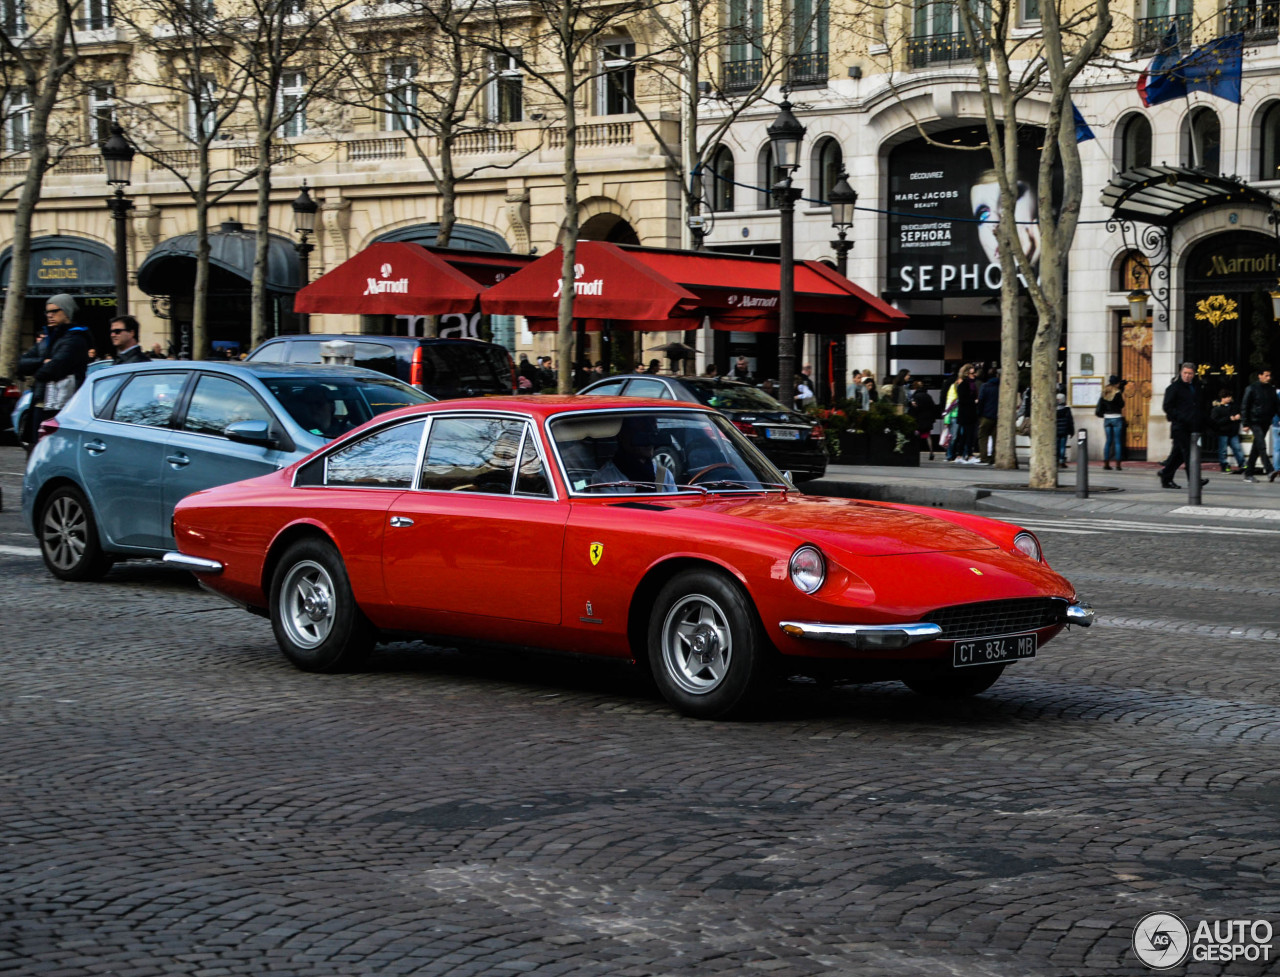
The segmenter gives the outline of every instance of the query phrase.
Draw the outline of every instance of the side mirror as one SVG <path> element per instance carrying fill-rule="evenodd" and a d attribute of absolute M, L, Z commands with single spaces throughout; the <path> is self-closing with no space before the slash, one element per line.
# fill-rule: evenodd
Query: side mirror
<path fill-rule="evenodd" d="M 276 447 L 277 439 L 271 430 L 271 426 L 267 421 L 259 420 L 245 420 L 231 423 L 223 431 L 224 436 L 235 442 L 256 445 L 264 447 Z"/>

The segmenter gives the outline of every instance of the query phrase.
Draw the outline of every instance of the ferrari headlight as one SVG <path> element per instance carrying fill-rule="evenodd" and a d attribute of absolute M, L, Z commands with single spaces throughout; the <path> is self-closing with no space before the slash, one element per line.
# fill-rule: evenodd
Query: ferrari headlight
<path fill-rule="evenodd" d="M 1029 557 L 1039 562 L 1042 562 L 1042 554 L 1040 545 L 1037 539 L 1033 534 L 1024 531 L 1019 533 L 1015 538 L 1013 542 L 1015 548 Z"/>
<path fill-rule="evenodd" d="M 792 583 L 801 591 L 807 594 L 813 593 L 822 586 L 825 579 L 825 561 L 820 551 L 812 545 L 803 545 L 795 551 L 789 560 L 789 573 Z"/>

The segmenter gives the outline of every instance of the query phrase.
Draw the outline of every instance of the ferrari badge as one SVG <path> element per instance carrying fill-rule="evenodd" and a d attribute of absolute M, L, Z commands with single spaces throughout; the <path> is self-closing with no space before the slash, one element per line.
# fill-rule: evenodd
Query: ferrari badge
<path fill-rule="evenodd" d="M 603 544 L 598 542 L 594 542 L 590 544 L 589 551 L 590 560 L 593 566 L 598 565 L 602 557 L 603 551 Z"/>

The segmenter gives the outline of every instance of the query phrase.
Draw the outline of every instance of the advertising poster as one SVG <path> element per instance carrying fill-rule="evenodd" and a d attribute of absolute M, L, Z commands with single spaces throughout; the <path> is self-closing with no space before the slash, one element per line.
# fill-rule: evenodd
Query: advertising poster
<path fill-rule="evenodd" d="M 946 149 L 944 145 L 975 146 L 985 143 L 985 129 L 968 128 L 936 134 L 932 143 L 920 138 L 893 149 L 889 155 L 888 256 L 887 293 L 906 297 L 987 296 L 999 294 L 1001 277 L 996 229 L 1002 218 L 999 190 L 989 152 L 984 149 Z M 1028 128 L 1020 139 L 1018 195 L 1013 217 L 1018 223 L 1020 239 L 1034 265 L 1038 266 L 1040 254 L 1037 220 L 1036 179 L 1042 130 Z"/>

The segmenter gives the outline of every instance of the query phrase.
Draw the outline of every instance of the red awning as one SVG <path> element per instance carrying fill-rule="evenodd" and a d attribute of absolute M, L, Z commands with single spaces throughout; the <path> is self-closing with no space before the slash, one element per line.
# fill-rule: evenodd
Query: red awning
<path fill-rule="evenodd" d="M 302 313 L 330 313 L 406 315 L 430 315 L 474 312 L 479 295 L 489 284 L 513 273 L 533 259 L 514 254 L 466 251 L 459 249 L 430 249 L 408 242 L 376 242 L 296 293 L 293 310 Z"/>
<path fill-rule="evenodd" d="M 588 320 L 588 329 L 599 329 L 604 319 L 626 329 L 652 331 L 692 329 L 708 316 L 714 329 L 777 333 L 780 278 L 779 260 L 714 252 L 646 248 L 585 241 L 578 244 L 575 317 Z M 797 325 L 806 332 L 835 333 L 882 332 L 901 328 L 907 316 L 818 261 L 796 262 L 795 275 Z M 483 311 L 527 316 L 534 331 L 554 331 L 557 313 L 562 254 L 559 248 L 483 294 L 481 304 Z"/>

